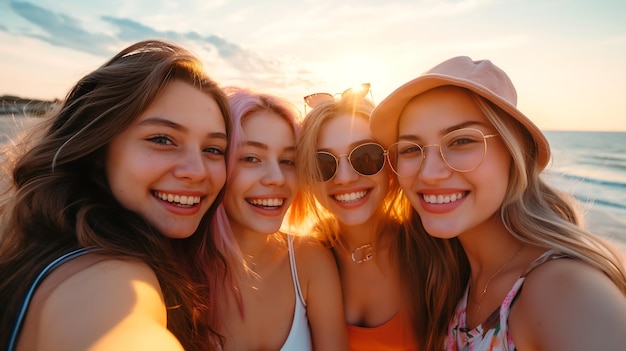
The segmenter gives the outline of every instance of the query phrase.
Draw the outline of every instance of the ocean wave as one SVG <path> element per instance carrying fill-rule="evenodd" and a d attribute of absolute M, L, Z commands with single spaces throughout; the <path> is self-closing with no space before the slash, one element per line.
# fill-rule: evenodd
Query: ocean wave
<path fill-rule="evenodd" d="M 590 156 L 588 157 L 581 157 L 577 160 L 575 160 L 577 164 L 582 164 L 597 167 L 595 166 L 599 166 L 603 168 L 607 168 L 622 171 L 626 170 L 626 157 L 614 156 L 608 156 L 600 157 L 596 156 L 594 157 Z"/>
<path fill-rule="evenodd" d="M 554 172 L 549 172 L 552 174 L 559 177 L 583 183 L 586 183 L 598 185 L 610 187 L 620 188 L 620 190 L 626 189 L 626 182 L 622 181 L 601 179 L 597 178 L 582 176 L 570 173 Z"/>
<path fill-rule="evenodd" d="M 606 198 L 595 197 L 588 194 L 579 193 L 575 193 L 571 194 L 573 196 L 579 201 L 583 204 L 586 205 L 597 207 L 601 206 L 605 207 L 609 207 L 615 209 L 626 210 L 626 206 L 623 204 L 605 199 Z"/>

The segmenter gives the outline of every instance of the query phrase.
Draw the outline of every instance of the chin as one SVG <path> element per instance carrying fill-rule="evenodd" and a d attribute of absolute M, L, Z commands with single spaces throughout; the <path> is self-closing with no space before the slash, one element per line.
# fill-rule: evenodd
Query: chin
<path fill-rule="evenodd" d="M 194 229 L 188 228 L 163 228 L 162 230 L 163 236 L 164 236 L 171 239 L 185 239 L 191 237 L 194 233 L 197 228 L 197 227 L 192 228 Z"/>
<path fill-rule="evenodd" d="M 445 239 L 450 239 L 456 237 L 461 234 L 454 224 L 447 221 L 429 221 L 422 218 L 422 223 L 425 229 L 429 235 L 436 238 Z"/>

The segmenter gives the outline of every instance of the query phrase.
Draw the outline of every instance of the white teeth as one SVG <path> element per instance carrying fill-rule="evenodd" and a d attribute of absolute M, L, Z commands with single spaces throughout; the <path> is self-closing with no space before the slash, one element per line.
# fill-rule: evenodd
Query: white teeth
<path fill-rule="evenodd" d="M 263 207 L 279 207 L 283 205 L 284 201 L 284 199 L 280 198 L 274 198 L 270 199 L 248 199 L 248 202 L 253 205 Z"/>
<path fill-rule="evenodd" d="M 200 202 L 200 196 L 194 196 L 176 195 L 169 193 L 155 192 L 155 195 L 160 199 L 172 203 L 179 205 L 189 206 L 194 205 Z"/>
<path fill-rule="evenodd" d="M 341 202 L 352 202 L 357 201 L 363 198 L 367 193 L 367 191 L 361 191 L 357 192 L 353 192 L 345 194 L 336 195 L 332 196 L 338 201 Z"/>
<path fill-rule="evenodd" d="M 436 204 L 440 204 L 454 202 L 462 198 L 463 197 L 463 193 L 459 192 L 459 193 L 448 195 L 431 195 L 423 194 L 423 198 L 427 203 Z"/>

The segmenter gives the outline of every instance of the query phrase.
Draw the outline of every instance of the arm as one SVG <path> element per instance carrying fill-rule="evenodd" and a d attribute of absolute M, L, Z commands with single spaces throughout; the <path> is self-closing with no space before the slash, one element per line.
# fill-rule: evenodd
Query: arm
<path fill-rule="evenodd" d="M 347 330 L 344 313 L 342 292 L 338 270 L 332 253 L 315 240 L 307 237 L 301 237 L 297 239 L 296 258 L 301 286 L 306 287 L 303 291 L 304 297 L 307 303 L 307 315 L 309 322 L 314 350 L 348 350 L 348 341 Z"/>
<path fill-rule="evenodd" d="M 166 328 L 166 310 L 159 284 L 154 272 L 143 263 L 117 260 L 105 260 L 81 271 L 71 277 L 58 286 L 45 301 L 40 320 L 39 349 L 51 350 L 182 350 L 180 343 Z"/>
<path fill-rule="evenodd" d="M 520 296 L 512 311 L 509 323 L 514 340 L 518 349 L 545 350 L 623 350 L 626 344 L 626 298 L 611 281 L 603 273 L 580 261 L 569 259 L 559 259 L 540 266 L 528 276 Z"/>

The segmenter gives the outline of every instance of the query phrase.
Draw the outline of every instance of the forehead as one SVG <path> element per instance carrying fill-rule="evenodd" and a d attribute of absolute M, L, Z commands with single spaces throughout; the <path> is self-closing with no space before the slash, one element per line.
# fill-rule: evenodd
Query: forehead
<path fill-rule="evenodd" d="M 218 132 L 226 134 L 226 128 L 221 109 L 213 97 L 188 83 L 177 80 L 173 80 L 166 85 L 162 92 L 137 118 L 133 123 L 135 125 L 142 123 L 144 120 L 157 117 L 167 120 L 173 124 L 179 125 L 182 129 L 201 134 Z"/>
<path fill-rule="evenodd" d="M 426 92 L 412 99 L 406 106 L 400 115 L 399 128 L 400 135 L 406 128 L 415 128 L 419 126 L 419 130 L 426 131 L 433 129 L 439 130 L 455 125 L 466 123 L 471 121 L 477 123 L 484 124 L 488 124 L 487 119 L 471 95 L 465 89 L 454 87 L 440 87 Z"/>
<path fill-rule="evenodd" d="M 360 115 L 354 116 L 350 114 L 340 114 L 329 120 L 322 126 L 317 142 L 319 148 L 338 148 L 352 144 L 356 141 L 367 140 L 372 140 L 372 135 L 369 128 L 369 122 L 365 117 Z"/>
<path fill-rule="evenodd" d="M 266 141 L 274 139 L 273 141 L 287 143 L 291 145 L 295 142 L 295 134 L 292 124 L 282 116 L 274 112 L 268 111 L 260 111 L 251 114 L 242 121 L 242 128 L 244 132 L 244 139 L 255 141 Z"/>

